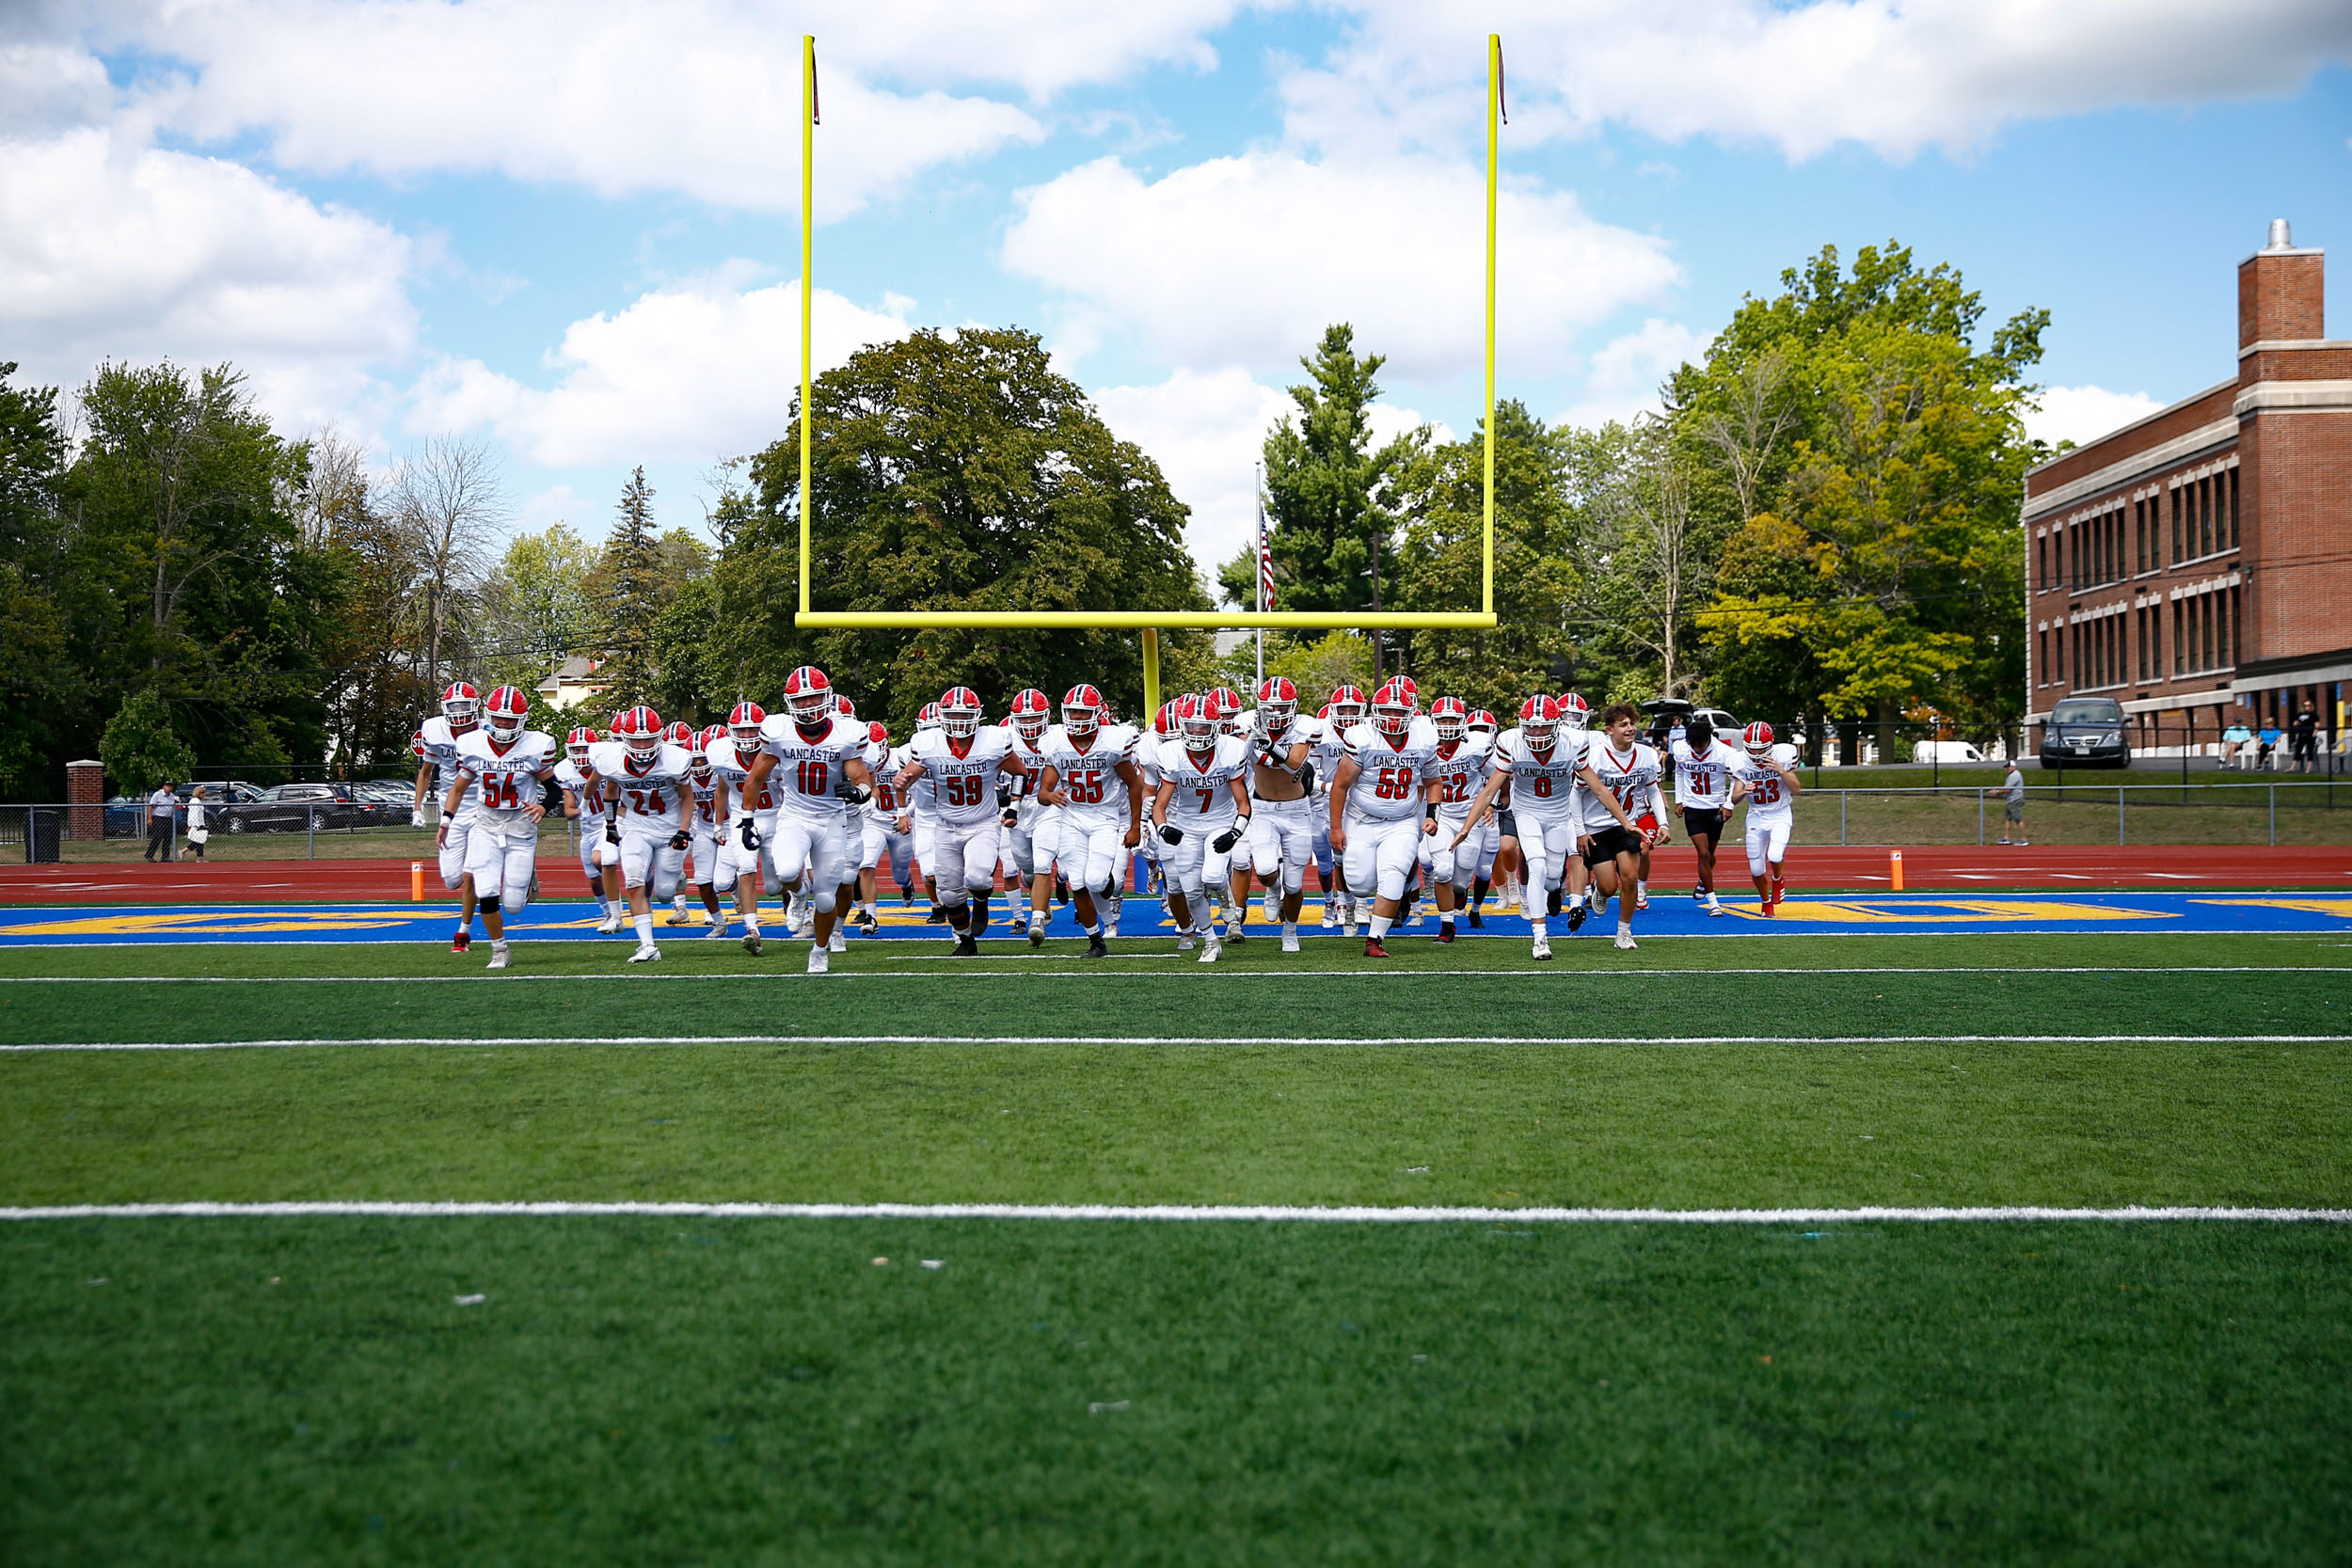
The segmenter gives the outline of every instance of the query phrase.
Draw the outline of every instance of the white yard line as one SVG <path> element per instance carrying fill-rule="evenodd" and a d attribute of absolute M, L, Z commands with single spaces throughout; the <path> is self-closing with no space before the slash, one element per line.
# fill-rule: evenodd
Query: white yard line
<path fill-rule="evenodd" d="M 1197 965 L 1186 979 L 1291 980 L 1305 977 L 1394 980 L 1467 977 L 1535 980 L 1584 979 L 1604 974 L 1613 980 L 1655 977 L 1787 976 L 1906 974 L 2347 974 L 2352 965 L 2287 965 L 1947 966 L 1737 967 L 1629 969 L 1619 970 L 1322 969 L 1238 970 Z M 199 985 L 458 984 L 765 980 L 796 978 L 798 971 L 782 970 L 693 974 L 672 971 L 557 974 L 503 973 L 494 980 L 486 974 L 215 976 L 205 975 L 0 976 L 0 985 L 196 984 Z M 1096 968 L 993 973 L 962 967 L 942 970 L 833 971 L 827 979 L 972 978 L 1025 981 L 1049 977 L 1131 981 L 1138 977 Z M 2317 936 L 2326 933 L 2271 933 Z"/>
<path fill-rule="evenodd" d="M 1973 1035 L 1936 1033 L 1918 1035 L 1706 1035 L 1565 1036 L 1438 1035 L 1272 1037 L 1267 1036 L 942 1035 L 745 1034 L 699 1036 L 387 1037 L 145 1041 L 41 1042 L 0 1044 L 0 1053 L 150 1052 L 411 1047 L 453 1048 L 583 1046 L 800 1045 L 880 1046 L 893 1045 L 1279 1046 L 1353 1048 L 1402 1045 L 1532 1046 L 1544 1047 L 1629 1046 L 2005 1044 L 2281 1044 L 2352 1043 L 2352 1034 L 2119 1034 L 2087 1035 L 2030 1034 Z"/>
<path fill-rule="evenodd" d="M 190 1202 L 0 1208 L 0 1221 L 83 1220 L 118 1218 L 633 1216 L 720 1218 L 973 1219 L 1089 1221 L 1228 1221 L 1354 1223 L 1603 1223 L 1729 1225 L 1827 1224 L 1881 1221 L 1912 1222 L 2062 1221 L 2137 1222 L 2227 1221 L 2352 1223 L 2352 1210 L 2208 1206 L 2085 1208 L 2029 1206 L 1679 1210 L 1653 1209 L 1226 1205 L 1091 1205 L 963 1203 L 926 1204 L 902 1203 L 318 1201 L 245 1203 Z"/>

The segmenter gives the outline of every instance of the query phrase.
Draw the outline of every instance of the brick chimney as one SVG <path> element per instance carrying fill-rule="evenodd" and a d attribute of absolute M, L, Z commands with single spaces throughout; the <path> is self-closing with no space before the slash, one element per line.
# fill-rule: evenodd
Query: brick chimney
<path fill-rule="evenodd" d="M 2239 269 L 2239 344 L 2242 351 L 2256 343 L 2308 342 L 2324 339 L 2324 254 L 2321 250 L 2293 246 L 2288 220 L 2280 218 L 2271 221 L 2267 245 L 2242 262 Z"/>

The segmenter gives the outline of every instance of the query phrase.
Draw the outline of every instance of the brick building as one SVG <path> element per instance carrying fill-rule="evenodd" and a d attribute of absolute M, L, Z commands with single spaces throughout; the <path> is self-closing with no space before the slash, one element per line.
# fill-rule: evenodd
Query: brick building
<path fill-rule="evenodd" d="M 2294 246 L 2286 220 L 2274 221 L 2268 245 L 2238 266 L 2239 351 L 2233 378 L 2033 468 L 2026 480 L 2030 744 L 2057 699 L 2087 692 L 2119 698 L 2133 726 L 2136 748 L 2211 743 L 2228 723 L 2286 717 L 2309 704 L 2334 737 L 2344 724 L 2347 683 L 2352 683 L 2352 341 L 2325 339 L 2323 251 Z"/>

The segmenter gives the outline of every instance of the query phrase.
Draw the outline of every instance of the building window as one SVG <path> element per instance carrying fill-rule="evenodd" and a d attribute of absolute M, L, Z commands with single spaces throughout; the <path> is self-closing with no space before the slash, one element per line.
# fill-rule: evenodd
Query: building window
<path fill-rule="evenodd" d="M 2220 658 L 2221 665 L 2232 667 L 2242 655 L 2242 632 L 2240 623 L 2240 589 L 2233 587 L 2216 596 L 2220 600 L 2223 612 L 2223 627 Z"/>
<path fill-rule="evenodd" d="M 2180 488 L 2174 487 L 2169 491 L 2171 529 L 2171 562 L 2176 564 L 2186 558 L 2184 546 L 2184 512 Z"/>
<path fill-rule="evenodd" d="M 2233 467 L 2226 471 L 2226 482 L 2222 499 L 2225 515 L 2226 547 L 2235 549 L 2239 545 L 2238 514 L 2238 468 Z"/>

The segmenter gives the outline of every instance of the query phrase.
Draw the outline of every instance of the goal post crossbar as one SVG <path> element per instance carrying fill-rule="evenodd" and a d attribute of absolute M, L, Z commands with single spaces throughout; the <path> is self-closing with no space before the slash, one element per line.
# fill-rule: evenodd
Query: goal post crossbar
<path fill-rule="evenodd" d="M 876 611 L 813 611 L 798 614 L 795 624 L 803 629 L 924 629 L 946 628 L 1038 629 L 1347 629 L 1359 630 L 1494 629 L 1498 617 L 1484 612 L 1265 612 L 1215 610 L 1209 610 Z"/>

